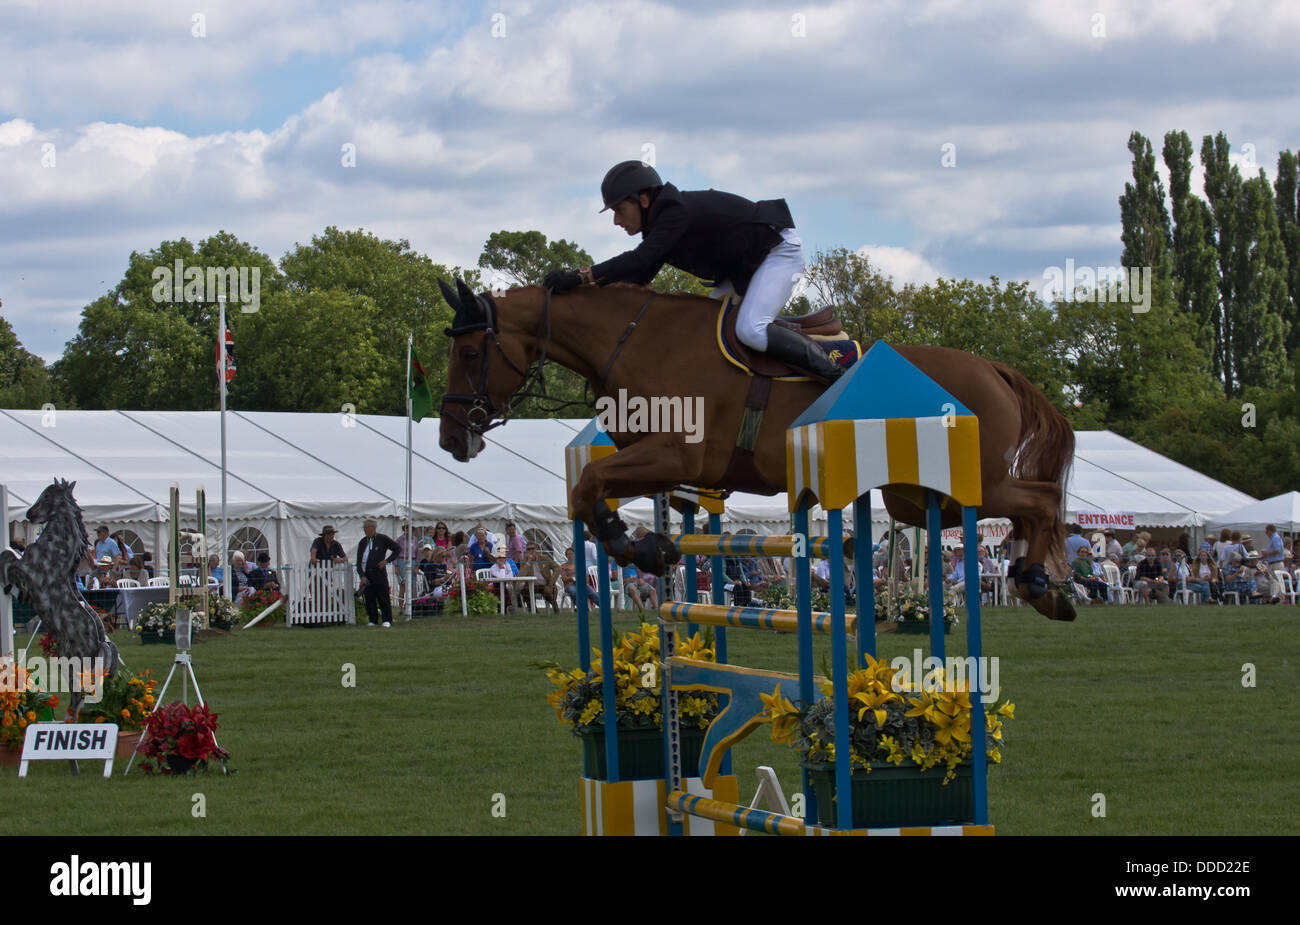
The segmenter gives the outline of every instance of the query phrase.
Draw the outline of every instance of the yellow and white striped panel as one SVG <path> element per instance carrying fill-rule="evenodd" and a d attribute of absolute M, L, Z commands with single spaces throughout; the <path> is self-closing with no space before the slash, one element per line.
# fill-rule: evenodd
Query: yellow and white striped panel
<path fill-rule="evenodd" d="M 573 493 L 580 479 L 583 469 L 591 462 L 611 455 L 616 452 L 616 446 L 605 444 L 588 444 L 574 447 L 566 447 L 565 453 L 566 475 L 566 501 L 569 519 L 577 519 L 580 515 L 573 510 L 572 501 Z M 608 498 L 607 503 L 611 509 L 617 509 L 619 502 Z"/>
<path fill-rule="evenodd" d="M 995 835 L 994 826 L 990 825 L 957 825 L 945 826 L 836 830 L 811 825 L 807 827 L 806 836 L 926 836 L 946 837 L 961 836 L 991 836 Z"/>
<path fill-rule="evenodd" d="M 981 498 L 978 419 L 971 415 L 912 418 L 822 421 L 787 430 L 787 467 L 789 510 L 795 511 L 804 492 L 810 491 L 824 509 L 843 509 L 874 487 L 890 484 L 917 485 L 933 489 L 966 506 L 979 506 Z"/>
<path fill-rule="evenodd" d="M 583 835 L 612 836 L 646 835 L 659 836 L 668 834 L 668 820 L 665 805 L 667 791 L 665 779 L 611 782 L 581 778 Z M 741 834 L 738 828 L 702 818 L 683 816 L 683 834 L 693 836 L 733 836 Z M 732 775 L 718 777 L 711 798 L 735 802 L 738 798 L 738 777 Z M 711 794 L 699 777 L 683 780 L 687 792 L 707 797 Z"/>

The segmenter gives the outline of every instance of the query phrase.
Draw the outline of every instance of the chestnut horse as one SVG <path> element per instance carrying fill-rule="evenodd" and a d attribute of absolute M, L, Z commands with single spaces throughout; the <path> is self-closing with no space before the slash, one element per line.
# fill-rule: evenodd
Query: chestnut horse
<path fill-rule="evenodd" d="M 483 432 L 506 421 L 513 403 L 542 381 L 543 362 L 551 360 L 583 376 L 599 396 L 666 400 L 703 401 L 703 434 L 646 423 L 635 431 L 608 432 L 619 451 L 585 466 L 572 502 L 609 554 L 623 566 L 630 562 L 655 575 L 679 558 L 673 544 L 655 534 L 633 543 L 602 499 L 647 495 L 681 486 L 755 491 L 755 485 L 729 484 L 726 475 L 744 413 L 750 378 L 722 357 L 716 342 L 717 300 L 697 295 L 659 293 L 634 285 L 583 286 L 555 295 L 537 286 L 509 289 L 497 303 L 456 279 L 457 291 L 440 281 L 441 290 L 455 314 L 449 337 L 448 389 L 441 402 L 440 445 L 462 463 L 484 448 Z M 967 407 L 979 418 L 982 483 L 981 517 L 1008 517 L 1013 525 L 1013 575 L 1018 595 L 1052 620 L 1073 620 L 1074 606 L 1049 580 L 1046 564 L 1061 578 L 1064 574 L 1062 503 L 1065 475 L 1073 457 L 1074 435 L 1067 421 L 1023 375 L 1006 366 L 946 347 L 898 346 L 898 352 Z M 786 492 L 786 429 L 826 388 L 821 382 L 773 382 L 753 454 L 762 494 Z M 924 526 L 924 511 L 897 491 L 883 492 L 890 514 L 905 523 Z M 951 504 L 943 512 L 943 526 L 958 525 L 961 512 Z"/>

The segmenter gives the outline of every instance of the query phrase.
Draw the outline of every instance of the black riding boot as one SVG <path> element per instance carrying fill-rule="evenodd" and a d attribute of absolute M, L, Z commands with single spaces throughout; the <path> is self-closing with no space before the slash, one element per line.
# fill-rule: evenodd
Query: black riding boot
<path fill-rule="evenodd" d="M 797 332 L 778 324 L 772 323 L 767 326 L 768 347 L 766 353 L 773 358 L 786 363 L 805 374 L 834 383 L 845 371 L 830 360 L 824 351 L 810 339 Z"/>

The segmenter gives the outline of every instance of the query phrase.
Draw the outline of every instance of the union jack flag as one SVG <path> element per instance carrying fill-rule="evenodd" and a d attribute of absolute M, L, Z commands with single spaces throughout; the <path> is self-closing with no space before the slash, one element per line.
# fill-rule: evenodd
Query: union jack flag
<path fill-rule="evenodd" d="M 233 349 L 233 337 L 228 328 L 224 333 L 226 358 L 225 367 L 225 382 L 230 383 L 236 375 L 236 366 Z M 220 342 L 217 346 L 215 362 L 219 377 L 222 371 L 221 352 Z"/>

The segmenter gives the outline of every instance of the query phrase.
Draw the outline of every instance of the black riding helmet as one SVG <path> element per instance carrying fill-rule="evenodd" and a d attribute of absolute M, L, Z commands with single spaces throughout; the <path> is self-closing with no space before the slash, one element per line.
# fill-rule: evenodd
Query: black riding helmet
<path fill-rule="evenodd" d="M 601 212 L 609 210 L 621 202 L 636 195 L 641 191 L 647 189 L 656 189 L 664 185 L 659 175 L 655 169 L 638 160 L 620 162 L 608 171 L 601 185 L 601 194 L 605 207 Z"/>

